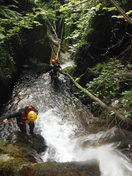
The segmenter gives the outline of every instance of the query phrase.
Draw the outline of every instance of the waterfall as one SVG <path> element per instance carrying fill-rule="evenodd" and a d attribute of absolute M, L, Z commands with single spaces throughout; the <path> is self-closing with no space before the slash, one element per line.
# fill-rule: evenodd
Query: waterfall
<path fill-rule="evenodd" d="M 80 162 L 81 165 L 82 162 L 91 163 L 98 163 L 100 170 L 100 176 L 132 176 L 132 165 L 127 157 L 118 150 L 117 147 L 118 144 L 112 143 L 105 143 L 99 142 L 103 139 L 116 135 L 115 128 L 103 131 L 92 133 L 89 130 L 90 125 L 95 123 L 96 119 L 82 103 L 72 95 L 70 91 L 69 86 L 67 86 L 67 80 L 62 76 L 56 86 L 51 82 L 49 74 L 43 74 L 37 77 L 24 77 L 24 79 L 20 79 L 16 85 L 13 92 L 12 97 L 7 106 L 7 110 L 14 111 L 25 106 L 25 105 L 32 104 L 33 106 L 38 108 L 39 112 L 38 118 L 35 124 L 35 132 L 41 134 L 44 138 L 46 142 L 47 146 L 47 150 L 40 155 L 44 162 L 50 161 L 63 162 Z"/>
<path fill-rule="evenodd" d="M 44 113 L 40 114 L 40 119 L 37 123 L 37 127 L 41 130 L 41 134 L 46 140 L 48 147 L 47 151 L 41 155 L 44 162 L 49 161 L 66 162 L 70 162 L 75 161 L 89 163 L 97 163 L 99 166 L 101 174 L 101 176 L 131 176 L 132 174 L 132 165 L 127 157 L 120 152 L 116 147 L 118 146 L 113 143 L 107 144 L 106 144 L 99 146 L 92 146 L 94 145 L 88 146 L 83 146 L 83 142 L 90 141 L 93 145 L 93 141 L 99 141 L 99 139 L 114 135 L 116 128 L 113 128 L 107 131 L 102 131 L 96 134 L 91 134 L 87 136 L 79 136 L 81 137 L 76 136 L 77 126 L 73 123 L 74 124 L 69 123 L 69 121 L 63 123 L 63 122 L 64 121 L 53 112 L 57 109 L 52 109 Z"/>

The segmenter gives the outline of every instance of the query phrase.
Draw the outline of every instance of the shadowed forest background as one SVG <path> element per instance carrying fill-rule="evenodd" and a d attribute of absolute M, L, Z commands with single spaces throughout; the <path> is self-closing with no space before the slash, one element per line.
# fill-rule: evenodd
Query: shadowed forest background
<path fill-rule="evenodd" d="M 72 80 L 69 85 L 72 94 L 84 104 L 91 112 L 93 116 L 98 117 L 98 121 L 105 124 L 109 128 L 115 126 L 124 130 L 128 130 L 131 134 L 132 126 L 132 53 L 132 0 L 126 0 L 54 0 L 0 0 L 0 110 L 1 108 L 0 117 L 4 111 L 4 109 L 11 96 L 15 85 L 23 72 L 34 73 L 38 75 L 49 72 L 50 70 L 50 60 L 55 57 L 60 58 L 60 63 L 63 64 L 70 60 L 75 64 L 72 65 L 63 69 L 63 72 Z M 16 163 L 21 165 L 23 162 L 17 163 L 17 159 L 14 163 L 10 161 L 5 164 L 1 163 L 3 170 L 0 171 L 4 176 L 5 173 L 10 176 L 14 176 L 14 170 L 16 170 Z M 28 170 L 29 169 L 32 175 L 36 173 L 32 167 L 30 169 L 27 166 L 21 170 L 18 175 L 28 174 L 25 176 L 30 176 Z M 13 153 L 14 154 L 12 146 L 9 152 L 6 141 L 1 143 L 0 150 L 3 152 Z M 92 171 L 95 169 L 94 175 L 99 175 L 97 167 L 90 166 L 89 176 L 93 176 Z M 76 171 L 74 164 L 69 166 L 72 172 L 80 172 L 80 176 L 83 174 L 81 169 Z M 27 157 L 31 162 L 34 160 L 28 150 L 26 150 L 25 158 Z M 18 145 L 22 145 L 21 136 L 22 135 L 18 134 Z M 37 169 L 40 169 L 40 176 L 42 170 L 41 166 L 36 164 Z M 62 170 L 58 171 L 63 175 L 69 174 L 69 170 L 62 174 Z M 47 162 L 46 169 L 54 167 L 54 164 L 49 166 Z M 29 149 L 32 144 L 28 141 L 23 141 L 28 143 Z M 25 146 L 22 146 L 21 153 L 25 150 Z M 55 167 L 60 168 L 61 166 L 56 163 Z M 53 175 L 54 169 L 50 174 Z M 38 142 L 34 141 L 35 145 Z M 24 158 L 24 163 L 27 161 Z M 14 150 L 18 152 L 17 148 Z M 85 166 L 83 166 L 85 171 Z"/>
<path fill-rule="evenodd" d="M 131 87 L 131 78 L 132 36 L 131 31 L 132 27 L 129 21 L 127 21 L 113 4 L 109 1 L 93 1 L 95 0 L 87 1 L 60 1 L 55 0 L 49 1 L 40 1 L 42 0 L 35 1 L 31 0 L 15 1 L 7 1 L 1 0 L 0 3 L 0 53 L 0 80 L 1 84 L 0 89 L 0 106 L 7 101 L 15 81 L 18 77 L 24 67 L 33 67 L 39 72 L 48 70 L 51 57 L 56 56 L 58 48 L 62 53 L 69 52 L 70 54 L 70 58 L 75 61 L 75 66 L 67 69 L 68 72 L 84 87 L 107 104 L 115 107 L 118 111 L 122 113 L 125 118 L 131 118 L 131 100 L 132 96 Z M 92 102 L 86 95 L 77 90 L 76 95 L 86 104 L 91 104 L 91 109 L 97 115 L 101 113 L 96 102 Z M 118 4 L 130 18 L 132 13 L 131 9 L 132 5 L 131 0 L 119 0 Z M 66 62 L 62 55 L 61 62 Z"/>

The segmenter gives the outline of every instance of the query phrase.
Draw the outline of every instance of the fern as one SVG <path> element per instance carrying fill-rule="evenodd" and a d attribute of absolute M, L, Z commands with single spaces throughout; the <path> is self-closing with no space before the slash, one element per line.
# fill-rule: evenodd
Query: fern
<path fill-rule="evenodd" d="M 10 9 L 11 7 L 16 8 L 18 7 L 13 5 L 6 6 L 0 5 L 0 16 L 6 18 L 16 18 L 22 15 L 16 11 Z"/>

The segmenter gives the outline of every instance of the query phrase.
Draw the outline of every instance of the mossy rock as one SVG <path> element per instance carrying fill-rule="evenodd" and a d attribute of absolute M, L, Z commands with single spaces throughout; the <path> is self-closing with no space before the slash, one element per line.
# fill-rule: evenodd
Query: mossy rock
<path fill-rule="evenodd" d="M 16 132 L 18 133 L 15 133 L 16 138 L 11 139 L 7 141 L 1 141 L 0 144 L 0 176 L 79 176 L 100 176 L 98 166 L 94 165 L 90 165 L 83 163 L 67 163 L 47 162 L 43 163 L 43 161 L 39 159 L 39 155 L 37 156 L 37 152 L 35 149 L 35 142 L 39 141 L 38 144 L 39 145 L 42 138 L 37 136 L 28 136 L 24 137 L 24 135 L 20 132 Z M 38 157 L 37 160 L 35 157 Z"/>
<path fill-rule="evenodd" d="M 39 163 L 35 164 L 29 163 L 25 163 L 14 161 L 13 162 L 9 161 L 11 162 L 6 162 L 0 163 L 0 175 L 3 176 L 41 176 L 99 176 L 99 170 L 97 166 L 95 165 L 90 165 L 82 163 L 59 163 L 55 162 Z"/>
<path fill-rule="evenodd" d="M 33 162 L 38 162 L 42 161 L 40 156 L 39 153 L 43 152 L 47 149 L 46 148 L 45 142 L 42 136 L 37 134 L 32 136 L 24 135 L 20 132 L 16 132 L 14 135 L 13 139 L 12 140 L 10 136 L 7 141 L 0 141 L 0 154 L 7 154 L 12 157 L 19 160 Z"/>

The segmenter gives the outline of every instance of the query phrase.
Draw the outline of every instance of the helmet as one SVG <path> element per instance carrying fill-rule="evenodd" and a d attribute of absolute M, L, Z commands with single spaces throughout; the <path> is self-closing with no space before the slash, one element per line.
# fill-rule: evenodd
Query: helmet
<path fill-rule="evenodd" d="M 29 111 L 29 112 L 27 116 L 28 121 L 33 122 L 37 119 L 37 113 L 33 111 Z"/>
<path fill-rule="evenodd" d="M 56 62 L 55 58 L 54 60 L 53 58 L 51 61 L 52 64 L 55 64 Z"/>
<path fill-rule="evenodd" d="M 59 59 L 57 58 L 53 59 L 57 62 L 59 62 Z"/>

